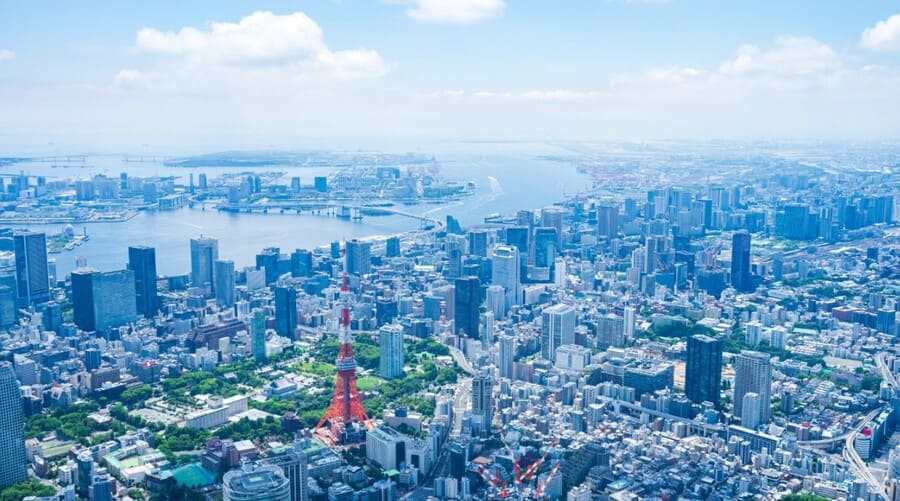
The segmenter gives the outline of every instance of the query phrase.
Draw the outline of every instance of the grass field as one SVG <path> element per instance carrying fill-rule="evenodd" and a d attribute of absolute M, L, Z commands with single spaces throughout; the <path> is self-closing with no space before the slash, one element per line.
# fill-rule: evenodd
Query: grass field
<path fill-rule="evenodd" d="M 374 389 L 380 387 L 384 380 L 378 377 L 372 376 L 365 376 L 357 379 L 357 387 L 362 391 L 366 391 Z"/>
<path fill-rule="evenodd" d="M 311 363 L 297 364 L 291 367 L 298 372 L 308 375 L 322 377 L 334 376 L 336 367 L 332 364 L 321 362 L 309 362 Z"/>

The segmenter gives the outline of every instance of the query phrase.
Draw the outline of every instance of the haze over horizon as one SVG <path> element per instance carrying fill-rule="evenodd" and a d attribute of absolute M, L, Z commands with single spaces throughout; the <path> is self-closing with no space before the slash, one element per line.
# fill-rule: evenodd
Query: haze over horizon
<path fill-rule="evenodd" d="M 271 148 L 310 146 L 406 148 L 434 141 L 507 140 L 624 140 L 736 138 L 799 138 L 893 140 L 900 137 L 900 100 L 900 15 L 890 3 L 790 2 L 761 1 L 743 5 L 701 1 L 586 0 L 562 4 L 495 0 L 388 0 L 328 2 L 185 2 L 160 4 L 88 2 L 54 6 L 44 2 L 5 2 L 0 13 L 0 147 L 10 151 L 79 148 L 101 150 Z"/>

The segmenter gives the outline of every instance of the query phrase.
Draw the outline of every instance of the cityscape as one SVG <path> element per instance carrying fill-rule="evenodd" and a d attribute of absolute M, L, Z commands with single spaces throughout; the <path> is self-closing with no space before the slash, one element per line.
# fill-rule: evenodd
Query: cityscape
<path fill-rule="evenodd" d="M 394 57 L 414 61 L 446 45 L 447 30 L 480 39 L 492 23 L 513 38 L 529 39 L 518 23 L 551 15 L 540 7 L 500 0 L 410 0 L 351 7 L 337 1 L 302 12 L 229 15 L 238 7 L 188 2 L 183 12 L 163 1 L 158 17 L 141 5 L 132 13 L 84 7 L 122 20 L 134 45 L 109 57 L 134 59 L 106 95 L 127 115 L 132 106 L 166 107 L 171 124 L 148 130 L 154 110 L 136 116 L 131 130 L 99 103 L 80 128 L 62 131 L 36 115 L 17 121 L 14 110 L 50 89 L 19 87 L 36 75 L 22 31 L 0 32 L 0 104 L 0 129 L 0 187 L 0 501 L 306 501 L 671 500 L 900 501 L 900 154 L 896 55 L 900 50 L 900 14 L 884 15 L 885 6 L 843 7 L 859 41 L 831 46 L 812 38 L 779 36 L 775 49 L 744 45 L 718 69 L 673 68 L 613 79 L 602 91 L 416 91 L 396 104 L 410 77 Z M 587 128 L 606 99 L 632 105 L 641 122 L 660 124 L 697 90 L 711 101 L 681 125 L 640 139 L 615 139 L 610 129 L 596 128 L 597 140 L 537 109 L 551 102 Z M 575 17 L 609 14 L 629 26 L 648 14 L 700 8 L 688 1 L 609 1 L 563 13 L 552 32 L 587 44 L 593 39 Z M 264 116 L 245 110 L 243 128 L 217 128 L 185 117 L 205 109 L 215 123 L 220 105 L 239 111 L 280 95 L 279 78 L 302 95 Z M 317 19 L 338 35 L 328 43 L 341 47 L 366 11 L 398 31 L 380 34 L 384 49 L 328 47 Z M 64 10 L 47 7 L 50 23 L 83 45 L 46 45 L 77 54 L 104 54 L 102 39 L 59 23 Z M 746 35 L 775 6 L 710 6 L 710 13 L 747 15 Z M 654 80 L 693 88 L 659 111 Z M 14 1 L 0 9 L 30 27 L 38 13 Z M 561 76 L 571 70 L 556 40 L 534 56 L 560 62 Z M 508 62 L 488 43 L 497 70 L 471 63 L 499 84 Z M 465 136 L 453 136 L 429 120 L 433 113 L 459 125 Z M 354 85 L 375 93 L 371 109 L 346 111 L 361 102 Z M 847 124 L 880 114 L 879 135 Z M 651 101 L 646 109 L 620 90 L 626 84 Z M 753 132 L 760 115 L 772 123 L 772 136 Z M 53 111 L 63 123 L 82 115 L 74 108 Z M 331 99 L 335 112 L 324 119 L 314 105 Z M 730 104 L 732 90 L 761 115 Z M 823 1 L 829 23 L 841 7 Z M 746 130 L 719 119 L 732 111 Z M 796 109 L 793 93 L 816 97 Z M 817 16 L 805 27 L 825 38 Z M 386 90 L 371 82 L 400 74 Z M 398 38 L 418 46 L 389 51 Z M 455 100 L 450 107 L 432 107 L 434 98 Z M 837 105 L 830 85 L 848 93 Z M 86 83 L 64 92 L 96 92 Z M 697 124 L 721 124 L 721 135 Z M 297 126 L 278 118 L 296 112 Z"/>

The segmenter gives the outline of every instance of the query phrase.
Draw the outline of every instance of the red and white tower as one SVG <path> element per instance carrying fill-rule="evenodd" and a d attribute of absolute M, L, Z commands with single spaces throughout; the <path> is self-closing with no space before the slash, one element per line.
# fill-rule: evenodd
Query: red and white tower
<path fill-rule="evenodd" d="M 315 429 L 320 430 L 328 422 L 331 434 L 331 440 L 335 442 L 344 442 L 344 438 L 346 427 L 355 421 L 361 424 L 367 424 L 368 418 L 363 407 L 356 381 L 356 365 L 352 348 L 352 336 L 350 330 L 350 296 L 347 276 L 345 273 L 340 297 L 342 305 L 340 320 L 339 337 L 340 346 L 336 362 L 337 374 L 334 393 L 331 403 Z"/>

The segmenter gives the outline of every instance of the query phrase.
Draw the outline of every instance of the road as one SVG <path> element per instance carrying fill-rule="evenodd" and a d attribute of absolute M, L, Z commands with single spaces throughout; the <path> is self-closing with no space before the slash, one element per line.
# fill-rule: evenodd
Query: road
<path fill-rule="evenodd" d="M 452 403 L 454 415 L 453 418 L 453 426 L 451 430 L 451 436 L 456 437 L 460 435 L 461 431 L 463 415 L 469 410 L 471 402 L 472 378 L 458 379 Z"/>
<path fill-rule="evenodd" d="M 859 430 L 867 423 L 876 417 L 881 412 L 882 408 L 877 408 L 862 418 L 859 422 L 858 427 L 844 434 L 836 436 L 831 438 L 805 441 L 798 441 L 797 445 L 801 447 L 818 449 L 825 448 L 841 443 L 846 443 L 847 439 L 852 439 Z"/>
<path fill-rule="evenodd" d="M 898 386 L 898 382 L 895 376 L 888 366 L 887 359 L 888 354 L 884 352 L 880 352 L 875 357 L 876 365 L 879 372 L 883 379 L 890 384 L 893 390 L 897 391 L 900 386 Z"/>
<path fill-rule="evenodd" d="M 457 348 L 450 346 L 448 346 L 451 355 L 456 362 L 464 371 L 470 375 L 475 375 L 476 371 L 469 361 L 466 358 L 462 352 Z"/>
<path fill-rule="evenodd" d="M 856 451 L 854 447 L 854 439 L 857 433 L 872 419 L 882 410 L 877 409 L 871 413 L 850 433 L 846 437 L 843 455 L 844 459 L 847 460 L 855 474 L 860 478 L 866 481 L 879 495 L 883 499 L 888 499 L 883 484 L 877 480 L 877 479 Z M 876 355 L 875 359 L 877 368 L 881 376 L 892 388 L 895 393 L 898 389 L 897 380 L 895 376 L 888 366 L 886 353 L 883 352 Z"/>

